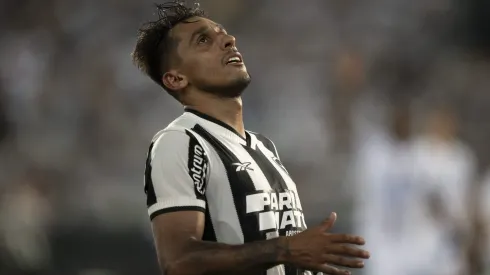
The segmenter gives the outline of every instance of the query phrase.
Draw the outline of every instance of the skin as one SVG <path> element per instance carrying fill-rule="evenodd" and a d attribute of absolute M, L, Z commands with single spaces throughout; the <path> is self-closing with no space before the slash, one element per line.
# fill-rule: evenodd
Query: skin
<path fill-rule="evenodd" d="M 331 264 L 343 267 L 361 268 L 365 265 L 360 258 L 369 259 L 369 252 L 349 245 L 363 245 L 364 241 L 362 237 L 343 234 L 333 234 L 327 233 L 336 221 L 336 214 L 332 213 L 329 218 L 319 225 L 308 229 L 294 236 L 237 245 L 230 245 L 219 243 L 202 241 L 205 218 L 203 212 L 191 211 L 182 211 L 159 215 L 152 220 L 152 227 L 160 265 L 164 274 L 171 275 L 236 274 L 254 274 L 280 264 L 289 264 L 312 271 L 319 271 L 328 274 L 350 274 L 349 272 L 328 265 Z M 226 64 L 227 56 L 237 51 L 234 37 L 230 36 L 219 24 L 205 18 L 192 18 L 185 23 L 179 24 L 172 29 L 171 36 L 178 44 L 176 52 L 180 58 L 162 78 L 163 83 L 169 88 L 178 93 L 181 101 L 184 105 L 209 115 L 226 123 L 245 136 L 242 115 L 242 105 L 241 94 L 251 80 L 244 63 L 230 65 Z"/>
<path fill-rule="evenodd" d="M 242 105 L 241 94 L 251 81 L 244 63 L 236 64 L 225 64 L 227 56 L 237 51 L 235 38 L 227 33 L 220 25 L 208 19 L 195 17 L 190 19 L 185 23 L 179 24 L 172 29 L 170 35 L 172 39 L 178 41 L 177 54 L 180 58 L 176 65 L 162 76 L 162 82 L 169 88 L 179 93 L 181 101 L 184 105 L 212 116 L 230 125 L 244 136 L 245 132 L 242 116 Z"/>

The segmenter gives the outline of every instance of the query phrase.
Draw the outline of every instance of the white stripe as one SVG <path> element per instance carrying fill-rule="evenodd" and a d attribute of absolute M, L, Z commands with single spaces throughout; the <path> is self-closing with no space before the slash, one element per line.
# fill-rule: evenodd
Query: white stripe
<path fill-rule="evenodd" d="M 210 160 L 210 175 L 206 193 L 208 204 L 207 205 L 215 234 L 218 242 L 229 244 L 244 244 L 244 236 L 239 219 L 226 170 L 221 160 L 216 151 L 207 141 L 197 134 L 196 133 L 196 138 L 203 144 Z"/>
<path fill-rule="evenodd" d="M 206 208 L 206 204 L 205 201 L 197 199 L 191 199 L 184 197 L 182 198 L 177 198 L 169 200 L 161 201 L 159 201 L 148 208 L 148 215 L 151 215 L 150 216 L 155 212 L 164 209 L 175 207 L 184 207 L 188 206 L 195 207 L 200 207 L 204 209 Z"/>
<path fill-rule="evenodd" d="M 297 191 L 296 186 L 294 182 L 286 172 L 273 160 L 274 154 L 266 148 L 262 142 L 259 142 L 257 146 L 260 151 L 266 156 L 269 161 L 275 168 L 280 174 L 287 186 L 288 190 L 293 191 L 295 196 L 296 196 L 296 200 L 295 200 L 297 203 L 296 208 L 303 210 L 297 193 Z"/>

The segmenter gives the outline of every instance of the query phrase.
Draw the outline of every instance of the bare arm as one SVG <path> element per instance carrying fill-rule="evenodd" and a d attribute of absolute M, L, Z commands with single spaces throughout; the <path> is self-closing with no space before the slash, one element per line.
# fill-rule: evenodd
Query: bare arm
<path fill-rule="evenodd" d="M 285 240 L 281 238 L 266 241 L 256 242 L 245 245 L 228 245 L 219 243 L 202 241 L 201 239 L 204 225 L 204 213 L 196 211 L 184 211 L 170 213 L 158 216 L 153 221 L 153 231 L 154 235 L 161 268 L 166 275 L 218 274 L 223 272 L 236 274 L 258 268 L 267 268 L 281 263 L 280 260 L 285 251 Z"/>
<path fill-rule="evenodd" d="M 358 268 L 363 267 L 363 262 L 358 259 L 347 258 L 342 256 L 369 258 L 369 254 L 362 250 L 341 244 L 341 243 L 364 244 L 362 238 L 354 236 L 329 234 L 325 232 L 335 222 L 335 217 L 328 220 L 321 226 L 310 229 L 293 237 L 281 237 L 265 241 L 261 241 L 240 245 L 230 245 L 199 240 L 202 236 L 204 223 L 204 214 L 196 211 L 187 211 L 185 212 L 177 212 L 160 215 L 153 220 L 153 228 L 159 261 L 162 271 L 167 275 L 194 275 L 217 274 L 248 274 L 252 271 L 264 271 L 276 265 L 288 263 L 311 270 L 324 272 L 328 274 L 350 274 L 345 271 L 326 265 L 328 263 L 343 266 Z"/>

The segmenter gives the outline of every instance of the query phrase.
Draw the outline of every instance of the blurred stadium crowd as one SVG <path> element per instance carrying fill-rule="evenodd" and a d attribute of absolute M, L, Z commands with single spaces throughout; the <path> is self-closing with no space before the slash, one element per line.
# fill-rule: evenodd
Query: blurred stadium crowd
<path fill-rule="evenodd" d="M 489 275 L 490 175 L 490 75 L 490 4 L 483 0 L 295 0 L 203 0 L 200 5 L 235 35 L 253 80 L 244 97 L 246 128 L 262 133 L 274 140 L 284 162 L 296 180 L 309 224 L 315 224 L 334 210 L 340 215 L 336 230 L 359 233 L 367 238 L 372 257 L 364 271 L 365 275 Z M 132 66 L 129 54 L 134 46 L 137 28 L 152 15 L 152 1 L 70 0 L 0 0 L 0 275 L 54 274 L 121 274 L 158 274 L 144 199 L 143 172 L 147 148 L 153 135 L 181 113 L 181 106 Z"/>

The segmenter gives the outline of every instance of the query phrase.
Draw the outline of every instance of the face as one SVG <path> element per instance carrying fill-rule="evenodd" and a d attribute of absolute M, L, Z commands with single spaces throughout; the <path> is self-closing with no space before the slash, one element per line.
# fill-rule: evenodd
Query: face
<path fill-rule="evenodd" d="M 250 82 L 250 76 L 247 71 L 241 55 L 237 50 L 234 37 L 229 35 L 222 26 L 210 20 L 203 18 L 195 17 L 177 25 L 172 30 L 170 34 L 172 38 L 177 40 L 177 53 L 180 60 L 174 68 L 164 75 L 164 83 L 179 91 L 183 91 L 190 87 L 222 97 L 230 98 L 239 97 Z"/>

